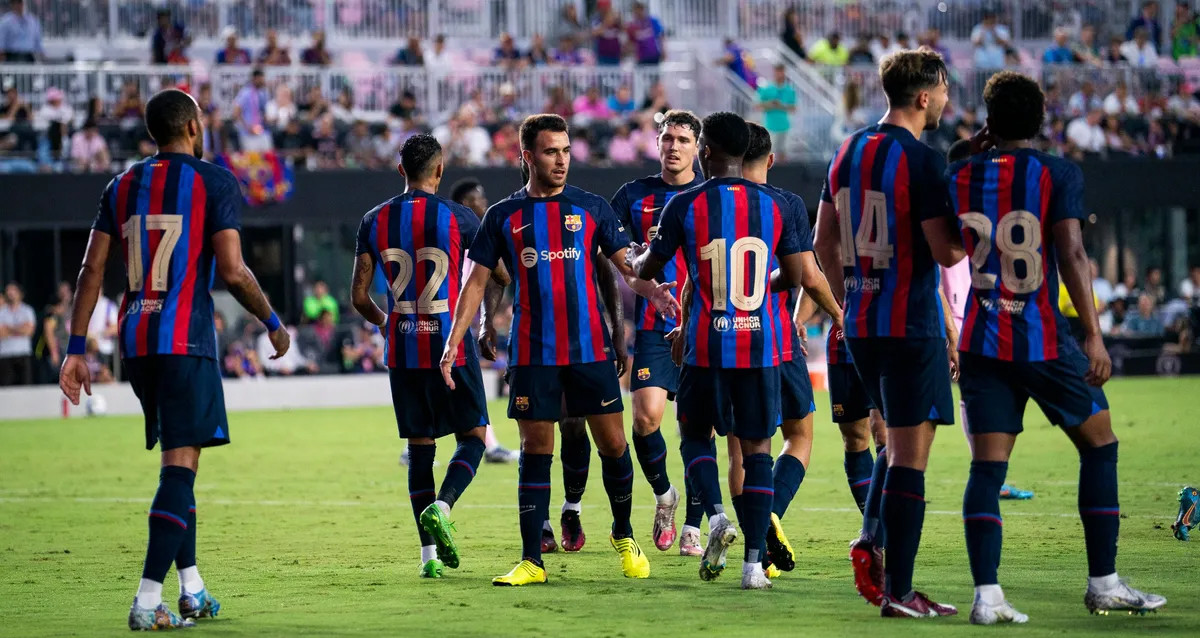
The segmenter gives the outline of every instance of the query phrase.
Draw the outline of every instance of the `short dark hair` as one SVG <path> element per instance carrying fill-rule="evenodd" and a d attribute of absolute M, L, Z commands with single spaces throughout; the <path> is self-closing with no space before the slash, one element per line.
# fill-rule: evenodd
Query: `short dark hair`
<path fill-rule="evenodd" d="M 970 156 L 971 144 L 970 140 L 964 139 L 960 139 L 953 143 L 947 151 L 947 163 L 950 164 L 964 159 Z"/>
<path fill-rule="evenodd" d="M 476 189 L 482 188 L 481 182 L 477 179 L 471 177 L 467 177 L 459 180 L 452 185 L 451 190 L 451 200 L 461 204 L 470 192 Z"/>
<path fill-rule="evenodd" d="M 145 112 L 146 130 L 160 148 L 182 136 L 189 121 L 199 120 L 200 114 L 199 108 L 191 96 L 181 90 L 172 88 L 163 90 L 151 97 L 146 106 Z"/>
<path fill-rule="evenodd" d="M 435 160 L 441 156 L 442 148 L 437 139 L 428 134 L 419 134 L 411 137 L 405 141 L 400 150 L 400 163 L 407 177 L 411 179 L 424 177 L 430 173 L 436 165 Z"/>
<path fill-rule="evenodd" d="M 528 116 L 523 121 L 519 130 L 520 145 L 522 150 L 532 150 L 539 133 L 543 131 L 558 132 L 568 132 L 568 125 L 564 118 L 556 114 L 543 113 Z"/>
<path fill-rule="evenodd" d="M 669 126 L 689 127 L 697 138 L 701 129 L 701 123 L 695 114 L 690 111 L 681 109 L 670 109 L 664 114 L 659 126 L 660 133 Z"/>
<path fill-rule="evenodd" d="M 740 116 L 731 112 L 724 111 L 711 114 L 702 121 L 702 131 L 705 137 L 707 145 L 731 157 L 736 157 L 740 158 L 744 156 L 750 141 L 750 131 L 744 119 Z"/>
<path fill-rule="evenodd" d="M 1011 141 L 1035 138 L 1041 130 L 1045 117 L 1045 100 L 1043 92 L 1036 82 L 1028 76 L 1014 71 L 1002 71 L 993 75 L 986 83 L 983 95 L 988 114 L 989 132 L 998 138 Z"/>
<path fill-rule="evenodd" d="M 762 125 L 754 122 L 746 122 L 749 129 L 749 143 L 743 158 L 744 163 L 748 163 L 763 160 L 771 153 L 772 145 L 770 134 Z"/>
<path fill-rule="evenodd" d="M 927 47 L 922 47 L 916 50 L 905 50 L 896 52 L 883 58 L 879 66 L 879 74 L 884 92 L 890 105 L 894 107 L 906 107 L 912 104 L 919 92 L 933 88 L 948 80 L 948 72 L 945 62 L 940 54 Z"/>

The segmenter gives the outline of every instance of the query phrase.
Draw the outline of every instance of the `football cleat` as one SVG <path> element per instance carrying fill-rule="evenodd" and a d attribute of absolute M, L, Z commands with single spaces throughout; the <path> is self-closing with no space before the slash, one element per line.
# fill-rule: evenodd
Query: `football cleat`
<path fill-rule="evenodd" d="M 886 594 L 882 598 L 880 605 L 882 617 L 917 618 L 928 618 L 957 615 L 957 609 L 951 605 L 941 604 L 932 601 L 924 594 L 913 590 L 904 599 L 898 599 Z"/>
<path fill-rule="evenodd" d="M 680 536 L 679 549 L 680 555 L 698 557 L 704 554 L 703 548 L 700 544 L 701 533 L 698 529 L 685 526 Z"/>
<path fill-rule="evenodd" d="M 1028 500 L 1034 498 L 1034 492 L 1020 489 L 1008 484 L 1003 484 L 1000 489 L 999 498 L 1001 499 L 1014 500 Z"/>
<path fill-rule="evenodd" d="M 421 512 L 420 519 L 421 528 L 435 540 L 438 559 L 443 562 L 445 566 L 454 569 L 460 566 L 460 560 L 456 544 L 452 533 L 457 531 L 454 525 L 449 519 L 447 515 L 437 503 L 432 503 Z"/>
<path fill-rule="evenodd" d="M 518 451 L 508 449 L 501 446 L 497 446 L 490 449 L 486 450 L 484 457 L 485 462 L 495 464 L 510 463 L 518 461 L 520 455 Z"/>
<path fill-rule="evenodd" d="M 545 569 L 532 561 L 525 558 L 507 574 L 494 578 L 492 582 L 494 586 L 522 586 L 532 584 L 541 584 L 547 582 L 547 577 Z"/>
<path fill-rule="evenodd" d="M 1176 521 L 1171 527 L 1175 538 L 1184 541 L 1189 540 L 1189 532 L 1200 523 L 1200 517 L 1197 512 L 1200 501 L 1200 492 L 1194 487 L 1187 486 L 1180 490 L 1178 497 L 1179 503 L 1179 511 Z"/>
<path fill-rule="evenodd" d="M 771 589 L 772 583 L 762 568 L 761 564 L 745 564 L 743 570 L 741 586 L 743 590 L 756 589 Z"/>
<path fill-rule="evenodd" d="M 420 578 L 442 578 L 444 574 L 444 566 L 443 562 L 435 558 L 423 563 L 420 572 Z"/>
<path fill-rule="evenodd" d="M 725 567 L 727 554 L 729 547 L 736 542 L 738 533 L 736 528 L 725 516 L 710 518 L 710 531 L 708 545 L 704 552 L 699 570 L 700 579 L 707 581 L 711 581 L 719 577 Z M 712 525 L 715 518 L 719 521 L 716 525 Z"/>
<path fill-rule="evenodd" d="M 648 578 L 650 574 L 650 563 L 636 542 L 632 537 L 617 539 L 610 536 L 610 542 L 620 557 L 623 574 L 628 578 Z"/>
<path fill-rule="evenodd" d="M 776 566 L 772 563 L 768 563 L 765 567 L 764 572 L 768 579 L 773 579 L 778 578 L 782 575 L 782 571 Z"/>
<path fill-rule="evenodd" d="M 543 554 L 556 552 L 558 547 L 553 530 L 549 526 L 547 520 L 547 525 L 543 527 L 541 539 L 541 551 Z"/>
<path fill-rule="evenodd" d="M 884 593 L 884 571 L 883 550 L 868 539 L 862 537 L 851 544 L 850 558 L 853 570 L 855 587 L 860 595 L 870 603 L 877 606 L 881 604 Z"/>
<path fill-rule="evenodd" d="M 182 593 L 178 601 L 179 615 L 184 618 L 190 618 L 194 619 L 216 617 L 221 609 L 221 604 L 204 589 L 196 594 Z"/>
<path fill-rule="evenodd" d="M 666 551 L 673 545 L 676 535 L 675 514 L 680 498 L 676 489 L 672 486 L 668 493 L 672 497 L 668 504 L 657 504 L 653 524 L 653 537 L 656 548 L 662 551 Z"/>
<path fill-rule="evenodd" d="M 984 602 L 976 595 L 969 617 L 970 624 L 989 625 L 1007 623 L 1023 624 L 1029 621 L 1029 616 L 1018 611 L 1005 600 L 996 605 L 991 605 Z"/>
<path fill-rule="evenodd" d="M 578 552 L 584 547 L 586 540 L 586 536 L 582 528 L 579 512 L 572 510 L 564 510 L 561 515 L 560 521 L 561 533 L 561 545 L 564 552 Z"/>
<path fill-rule="evenodd" d="M 768 559 L 782 571 L 791 571 L 795 568 L 794 551 L 785 535 L 779 517 L 772 512 L 766 538 L 766 548 Z"/>
<path fill-rule="evenodd" d="M 195 624 L 193 620 L 182 618 L 169 609 L 165 604 L 160 604 L 154 608 L 143 608 L 138 606 L 135 600 L 129 612 L 128 625 L 131 630 L 168 630 L 193 627 Z"/>
<path fill-rule="evenodd" d="M 1105 615 L 1112 611 L 1127 611 L 1131 614 L 1143 614 L 1156 611 L 1167 603 L 1166 597 L 1140 591 L 1128 586 L 1124 580 L 1119 580 L 1117 586 L 1103 592 L 1095 591 L 1089 586 L 1084 599 L 1085 605 L 1088 609 L 1089 613 Z"/>

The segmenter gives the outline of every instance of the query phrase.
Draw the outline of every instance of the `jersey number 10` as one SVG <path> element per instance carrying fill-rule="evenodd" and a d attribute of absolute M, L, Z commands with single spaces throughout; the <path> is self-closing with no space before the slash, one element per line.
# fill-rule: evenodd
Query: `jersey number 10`
<path fill-rule="evenodd" d="M 380 254 L 384 261 L 397 264 L 397 275 L 391 286 L 392 294 L 395 301 L 393 312 L 397 314 L 422 314 L 427 315 L 444 313 L 449 311 L 448 299 L 434 299 L 448 275 L 449 265 L 449 257 L 446 252 L 434 247 L 424 247 L 416 250 L 415 257 L 402 249 L 394 248 L 384 249 Z M 429 261 L 434 267 L 417 301 L 401 300 L 414 274 L 414 262 Z"/>
<path fill-rule="evenodd" d="M 701 260 L 710 262 L 712 298 L 712 311 L 726 311 L 729 302 L 737 309 L 748 312 L 757 311 L 762 305 L 767 285 L 767 270 L 768 247 L 759 237 L 743 237 L 733 242 L 727 253 L 725 238 L 717 238 L 700 248 L 699 253 Z M 748 281 L 745 272 L 747 254 L 754 254 L 754 269 Z"/>

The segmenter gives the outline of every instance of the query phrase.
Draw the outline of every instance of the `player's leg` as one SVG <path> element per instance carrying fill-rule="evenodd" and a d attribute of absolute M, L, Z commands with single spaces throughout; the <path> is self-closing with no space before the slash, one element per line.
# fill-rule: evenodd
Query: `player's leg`
<path fill-rule="evenodd" d="M 686 480 L 690 483 L 709 518 L 709 538 L 701 559 L 699 574 L 702 580 L 708 581 L 717 578 L 724 571 L 728 549 L 737 539 L 737 528 L 726 516 L 721 495 L 713 434 L 726 435 L 732 420 L 727 398 L 728 392 L 721 380 L 724 371 L 685 365 L 681 367 L 677 401 L 682 453 Z"/>
<path fill-rule="evenodd" d="M 510 463 L 519 459 L 519 452 L 504 447 L 498 440 L 495 434 L 493 426 L 489 423 L 486 427 L 484 440 L 485 446 L 485 460 L 489 463 Z"/>
<path fill-rule="evenodd" d="M 874 463 L 870 448 L 871 438 L 869 418 L 863 418 L 850 422 L 838 424 L 844 447 L 844 469 L 852 496 L 861 513 L 865 510 L 867 495 L 870 488 L 871 476 Z"/>
<path fill-rule="evenodd" d="M 667 474 L 667 447 L 661 431 L 661 422 L 668 399 L 667 389 L 652 386 L 639 388 L 633 392 L 633 445 L 641 468 L 655 495 L 656 507 L 652 530 L 655 546 L 663 552 L 673 545 L 676 536 L 675 515 L 680 496 L 671 483 Z"/>
<path fill-rule="evenodd" d="M 440 578 L 443 574 L 443 561 L 437 557 L 437 546 L 433 537 L 422 527 L 421 514 L 436 501 L 436 486 L 433 469 L 436 453 L 436 441 L 431 437 L 418 436 L 406 438 L 409 462 L 407 469 L 408 487 L 410 503 L 421 546 L 421 578 Z"/>
<path fill-rule="evenodd" d="M 684 478 L 686 497 L 685 521 L 680 533 L 680 554 L 687 556 L 700 556 L 704 552 L 700 541 L 701 535 L 700 525 L 704 516 L 704 506 L 694 485 L 685 472 Z M 716 444 L 715 435 L 710 432 L 709 437 L 709 456 L 716 458 Z M 680 448 L 681 460 L 684 456 L 684 439 L 681 428 L 680 433 Z"/>
<path fill-rule="evenodd" d="M 773 461 L 771 457 L 771 439 L 780 422 L 781 406 L 781 373 L 778 367 L 729 371 L 727 376 L 731 401 L 733 427 L 740 441 L 744 474 L 741 505 L 744 519 L 740 524 L 746 536 L 742 580 L 742 589 L 763 589 L 771 586 L 763 567 L 763 560 L 767 555 L 767 534 L 772 522 L 774 493 Z"/>
<path fill-rule="evenodd" d="M 587 539 L 581 523 L 581 499 L 586 489 L 589 473 L 592 448 L 588 435 L 586 422 L 583 417 L 564 417 L 559 422 L 560 444 L 560 461 L 564 487 L 564 500 L 560 515 L 561 539 L 563 550 L 569 552 L 581 551 Z M 548 519 L 543 530 L 543 551 L 555 551 L 554 532 Z M 564 405 L 564 414 L 568 413 Z"/>
<path fill-rule="evenodd" d="M 200 452 L 199 445 L 166 449 L 162 452 L 159 484 L 149 511 L 149 538 L 141 578 L 129 619 L 130 629 L 164 629 L 188 625 L 192 621 L 178 617 L 163 603 L 162 590 L 166 575 L 188 537 L 195 500 L 193 490 Z"/>
<path fill-rule="evenodd" d="M 814 415 L 810 412 L 801 419 L 785 419 L 781 427 L 784 437 L 784 442 L 773 468 L 773 491 L 772 509 L 767 534 L 767 554 L 770 562 L 783 571 L 791 571 L 795 565 L 795 552 L 785 534 L 781 521 L 804 479 L 811 456 Z"/>
<path fill-rule="evenodd" d="M 733 434 L 726 434 L 726 444 L 728 461 L 727 466 L 727 485 L 730 497 L 730 503 L 734 510 L 739 527 L 745 519 L 742 509 L 742 493 L 745 475 L 742 460 L 742 450 L 740 438 Z"/>

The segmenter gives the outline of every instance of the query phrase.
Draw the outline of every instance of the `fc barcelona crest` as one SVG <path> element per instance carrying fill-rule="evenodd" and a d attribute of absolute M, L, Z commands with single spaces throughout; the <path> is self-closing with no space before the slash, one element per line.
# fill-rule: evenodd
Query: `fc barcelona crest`
<path fill-rule="evenodd" d="M 519 410 L 524 411 L 529 409 L 529 396 L 515 396 L 515 407 Z"/>
<path fill-rule="evenodd" d="M 577 232 L 581 230 L 583 226 L 582 216 L 578 214 L 569 214 L 564 216 L 564 224 L 566 229 L 573 232 Z"/>
<path fill-rule="evenodd" d="M 651 375 L 650 368 L 642 368 L 637 371 L 637 378 L 641 381 L 645 381 L 649 379 Z"/>

